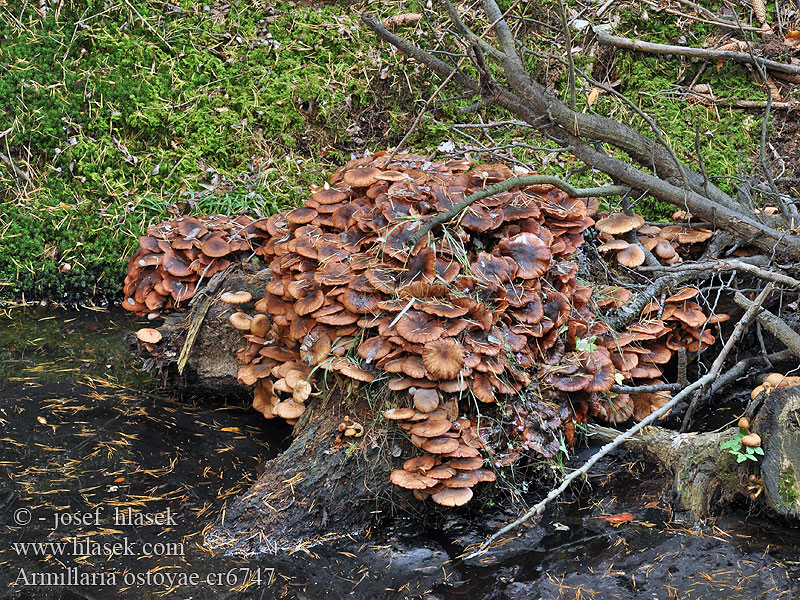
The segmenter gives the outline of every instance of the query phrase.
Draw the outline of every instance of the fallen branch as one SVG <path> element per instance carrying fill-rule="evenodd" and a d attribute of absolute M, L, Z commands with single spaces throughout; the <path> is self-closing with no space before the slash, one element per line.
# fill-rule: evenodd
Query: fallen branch
<path fill-rule="evenodd" d="M 558 487 L 554 489 L 542 500 L 513 522 L 505 526 L 493 534 L 476 550 L 467 555 L 464 559 L 471 559 L 485 552 L 492 543 L 501 536 L 528 521 L 533 517 L 541 514 L 548 503 L 563 493 L 576 478 L 587 473 L 598 461 L 644 428 L 663 416 L 688 395 L 715 379 L 716 373 L 710 372 L 680 392 L 662 407 L 626 431 L 621 433 L 612 441 L 604 445 L 588 460 L 578 469 L 569 474 Z"/>
<path fill-rule="evenodd" d="M 800 75 L 800 66 L 775 61 L 759 57 L 743 52 L 729 51 L 660 44 L 614 36 L 597 29 L 595 29 L 598 41 L 602 44 L 642 52 L 663 55 L 676 55 L 709 60 L 727 60 L 747 64 L 765 66 L 768 70 L 797 75 Z"/>
<path fill-rule="evenodd" d="M 688 263 L 672 266 L 648 267 L 642 266 L 637 269 L 641 271 L 656 271 L 672 273 L 677 273 L 689 271 L 707 271 L 720 272 L 732 270 L 750 274 L 765 280 L 784 285 L 800 290 L 800 281 L 789 276 L 765 269 L 756 264 L 749 263 L 738 259 L 722 259 L 722 260 Z"/>
<path fill-rule="evenodd" d="M 601 197 L 616 195 L 621 195 L 628 192 L 630 188 L 626 186 L 619 186 L 609 185 L 591 188 L 576 188 L 568 183 L 554 176 L 540 175 L 532 175 L 528 176 L 513 177 L 479 190 L 470 195 L 447 211 L 439 214 L 424 223 L 417 233 L 408 242 L 408 246 L 413 247 L 431 231 L 436 226 L 448 222 L 458 216 L 472 204 L 477 201 L 516 187 L 526 187 L 536 185 L 551 185 L 560 189 L 573 197 L 578 198 L 594 196 Z"/>
<path fill-rule="evenodd" d="M 756 318 L 761 325 L 781 341 L 796 357 L 800 358 L 800 335 L 797 333 L 779 317 L 762 307 Z M 741 307 L 749 310 L 755 303 L 749 300 L 738 291 L 734 296 L 734 302 Z"/>

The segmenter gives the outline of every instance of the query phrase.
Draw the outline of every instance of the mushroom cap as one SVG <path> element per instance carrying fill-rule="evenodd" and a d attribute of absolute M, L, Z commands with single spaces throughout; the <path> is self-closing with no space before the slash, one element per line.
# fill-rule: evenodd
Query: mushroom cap
<path fill-rule="evenodd" d="M 462 444 L 460 444 L 458 448 L 452 452 L 447 454 L 446 456 L 454 458 L 466 458 L 479 457 L 481 456 L 480 451 L 476 448 Z"/>
<path fill-rule="evenodd" d="M 432 454 L 448 454 L 455 451 L 460 445 L 457 439 L 446 437 L 435 437 L 426 439 L 422 443 L 422 449 Z"/>
<path fill-rule="evenodd" d="M 362 342 L 358 349 L 358 355 L 368 363 L 379 360 L 391 352 L 394 346 L 391 342 L 378 335 L 367 339 Z"/>
<path fill-rule="evenodd" d="M 469 488 L 477 484 L 480 480 L 479 476 L 472 471 L 460 471 L 455 475 L 444 481 L 445 486 L 452 488 Z"/>
<path fill-rule="evenodd" d="M 230 291 L 223 293 L 220 297 L 220 301 L 236 306 L 240 306 L 252 301 L 252 294 L 244 290 L 234 292 Z"/>
<path fill-rule="evenodd" d="M 242 312 L 237 311 L 230 315 L 229 321 L 234 328 L 241 331 L 245 331 L 250 332 L 251 317 Z"/>
<path fill-rule="evenodd" d="M 763 384 L 769 387 L 787 387 L 800 385 L 800 376 L 790 376 L 779 373 L 772 373 L 767 376 Z"/>
<path fill-rule="evenodd" d="M 645 255 L 643 250 L 636 244 L 629 244 L 628 247 L 622 250 L 617 253 L 617 259 L 620 264 L 627 267 L 632 268 L 639 266 L 645 262 Z"/>
<path fill-rule="evenodd" d="M 617 235 L 629 232 L 644 225 L 644 219 L 638 215 L 629 216 L 620 212 L 612 213 L 596 222 L 594 226 L 598 231 L 612 235 Z"/>
<path fill-rule="evenodd" d="M 292 401 L 283 401 L 275 405 L 273 409 L 273 413 L 285 419 L 294 419 L 300 417 L 305 412 L 306 408 L 303 404 Z"/>
<path fill-rule="evenodd" d="M 386 419 L 393 420 L 403 420 L 408 419 L 412 417 L 416 414 L 416 410 L 412 408 L 408 407 L 403 407 L 401 408 L 394 408 L 384 411 L 383 415 Z"/>
<path fill-rule="evenodd" d="M 250 323 L 250 333 L 259 337 L 266 337 L 272 326 L 269 318 L 266 314 L 256 313 Z"/>
<path fill-rule="evenodd" d="M 607 242 L 606 242 L 597 248 L 598 252 L 604 253 L 610 251 L 616 251 L 623 250 L 627 249 L 630 245 L 630 243 L 624 240 L 618 239 L 613 239 Z"/>
<path fill-rule="evenodd" d="M 516 276 L 523 279 L 534 279 L 544 274 L 550 266 L 552 255 L 547 245 L 536 234 L 524 232 L 503 240 L 497 245 L 497 250 L 509 257 L 518 265 Z"/>
<path fill-rule="evenodd" d="M 232 251 L 230 244 L 224 239 L 223 234 L 217 234 L 210 237 L 202 243 L 201 248 L 202 252 L 207 256 L 215 258 L 225 256 Z"/>
<path fill-rule="evenodd" d="M 447 479 L 457 474 L 457 470 L 447 465 L 442 464 L 437 466 L 426 472 L 426 476 L 436 479 L 440 480 Z"/>
<path fill-rule="evenodd" d="M 390 479 L 393 484 L 406 489 L 415 489 L 420 490 L 432 487 L 438 483 L 437 479 L 430 478 L 419 473 L 410 472 L 405 470 L 395 470 L 390 474 Z"/>
<path fill-rule="evenodd" d="M 750 433 L 742 437 L 741 441 L 744 446 L 753 448 L 761 446 L 762 441 L 760 436 L 756 433 Z"/>
<path fill-rule="evenodd" d="M 454 488 L 447 487 L 435 494 L 431 495 L 431 498 L 438 504 L 452 507 L 465 505 L 473 496 L 473 492 L 469 487 L 461 488 Z"/>
<path fill-rule="evenodd" d="M 464 364 L 465 360 L 465 353 L 461 344 L 451 337 L 434 340 L 425 344 L 422 353 L 422 360 L 428 372 L 436 378 L 441 379 L 452 379 L 457 376 Z"/>
<path fill-rule="evenodd" d="M 404 317 L 398 321 L 395 327 L 399 335 L 406 340 L 413 343 L 423 343 L 430 342 L 439 338 L 443 334 L 443 329 L 440 323 L 429 315 L 420 311 L 413 310 L 409 310 Z"/>
<path fill-rule="evenodd" d="M 356 188 L 363 187 L 367 187 L 378 181 L 379 169 L 372 167 L 362 167 L 348 170 L 344 174 L 343 180 L 347 184 Z"/>
<path fill-rule="evenodd" d="M 414 405 L 417 410 L 424 413 L 429 413 L 435 410 L 439 405 L 439 395 L 437 390 L 429 388 L 427 389 L 416 389 L 413 395 Z"/>
<path fill-rule="evenodd" d="M 423 473 L 434 467 L 437 461 L 435 457 L 429 454 L 427 454 L 406 460 L 403 465 L 403 470 L 411 472 L 421 472 Z"/>
<path fill-rule="evenodd" d="M 694 297 L 699 293 L 699 289 L 692 287 L 684 287 L 677 292 L 673 295 L 665 299 L 665 303 L 678 303 L 690 299 Z"/>
<path fill-rule="evenodd" d="M 473 471 L 478 477 L 480 482 L 493 482 L 496 480 L 496 476 L 494 472 L 490 470 L 484 468 L 480 468 Z"/>
<path fill-rule="evenodd" d="M 479 457 L 466 457 L 464 458 L 458 458 L 448 461 L 447 464 L 457 470 L 471 471 L 483 467 L 483 458 Z"/>
<path fill-rule="evenodd" d="M 293 388 L 292 393 L 293 401 L 299 403 L 304 403 L 308 398 L 312 390 L 312 386 L 309 382 L 305 380 L 301 380 L 296 383 Z M 288 385 L 288 379 L 287 382 Z"/>
<path fill-rule="evenodd" d="M 143 343 L 150 344 L 155 344 L 161 341 L 163 336 L 162 336 L 161 332 L 156 329 L 152 328 L 141 328 L 136 332 L 136 336 L 139 341 Z"/>
<path fill-rule="evenodd" d="M 431 438 L 435 438 L 442 435 L 450 430 L 451 426 L 450 420 L 442 419 L 440 420 L 428 420 L 422 421 L 412 426 L 409 430 L 410 433 L 421 437 Z"/>

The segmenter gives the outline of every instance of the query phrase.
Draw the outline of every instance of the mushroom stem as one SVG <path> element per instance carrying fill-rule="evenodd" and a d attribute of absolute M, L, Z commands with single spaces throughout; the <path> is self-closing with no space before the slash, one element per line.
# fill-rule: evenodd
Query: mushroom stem
<path fill-rule="evenodd" d="M 553 185 L 575 198 L 594 196 L 601 197 L 625 194 L 631 188 L 621 185 L 609 185 L 591 188 L 576 188 L 568 183 L 554 176 L 540 175 L 530 175 L 510 178 L 474 192 L 449 210 L 439 214 L 424 223 L 417 233 L 408 240 L 407 246 L 412 248 L 436 226 L 448 222 L 459 215 L 473 203 L 493 195 L 518 187 L 525 187 L 535 185 Z"/>

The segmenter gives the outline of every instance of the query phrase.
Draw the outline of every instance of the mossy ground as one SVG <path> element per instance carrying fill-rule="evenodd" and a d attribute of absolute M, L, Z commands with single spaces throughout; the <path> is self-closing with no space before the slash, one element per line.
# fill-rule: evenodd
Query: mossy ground
<path fill-rule="evenodd" d="M 389 48 L 359 24 L 358 14 L 367 7 L 383 16 L 422 9 L 415 1 L 343 3 L 233 2 L 63 0 L 42 16 L 33 2 L 10 0 L 0 5 L 0 150 L 15 163 L 0 162 L 0 297 L 70 299 L 113 296 L 120 291 L 126 259 L 147 225 L 175 214 L 212 212 L 264 214 L 302 202 L 309 184 L 321 184 L 328 173 L 356 152 L 377 150 L 397 144 L 440 81 Z M 640 107 L 655 116 L 679 155 L 695 166 L 695 130 L 707 170 L 726 188 L 758 148 L 759 115 L 689 104 L 676 90 L 676 80 L 691 81 L 700 65 L 621 52 L 589 59 L 578 51 L 575 62 L 588 71 L 601 72 Z M 413 149 L 431 152 L 448 139 L 459 149 L 476 143 L 453 129 L 452 123 L 509 118 L 496 108 L 465 114 L 457 112 L 474 100 L 461 99 L 435 103 L 407 144 Z M 618 33 L 656 41 L 675 41 L 682 35 L 692 45 L 703 45 L 711 29 L 663 14 L 640 19 L 642 7 L 631 4 L 621 9 Z M 741 66 L 709 65 L 700 81 L 711 84 L 717 97 L 763 99 L 766 95 Z M 552 155 L 525 147 L 505 151 L 545 172 L 562 175 L 575 166 L 566 154 Z M 519 143 L 547 145 L 530 137 L 530 130 L 510 126 L 500 133 L 469 130 L 478 142 L 489 146 Z M 423 46 L 435 47 L 443 29 L 427 19 L 400 32 Z M 616 99 L 602 95 L 590 109 L 641 125 L 630 109 Z M 563 98 L 567 82 L 562 68 L 543 69 L 531 63 Z M 555 2 L 526 3 L 527 16 L 540 17 L 558 8 Z M 544 52 L 551 51 L 544 36 L 531 29 L 526 42 Z M 672 210 L 644 199 L 642 205 L 653 217 Z M 590 86 L 579 79 L 577 100 L 584 110 Z M 573 183 L 597 183 L 604 179 L 592 174 L 574 177 Z M 441 100 L 461 93 L 448 87 L 440 96 Z M 14 167 L 29 174 L 28 180 L 14 174 Z"/>

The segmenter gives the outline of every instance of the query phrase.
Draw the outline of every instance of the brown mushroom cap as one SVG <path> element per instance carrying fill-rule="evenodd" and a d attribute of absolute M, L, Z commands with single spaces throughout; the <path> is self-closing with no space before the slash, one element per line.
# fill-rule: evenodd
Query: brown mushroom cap
<path fill-rule="evenodd" d="M 471 471 L 483 467 L 483 459 L 480 457 L 470 457 L 468 458 L 458 458 L 448 461 L 447 464 L 457 470 Z"/>
<path fill-rule="evenodd" d="M 292 401 L 283 401 L 275 405 L 273 409 L 273 413 L 285 419 L 294 419 L 300 417 L 305 412 L 306 408 L 303 404 Z"/>
<path fill-rule="evenodd" d="M 421 437 L 431 438 L 435 438 L 449 431 L 451 427 L 450 421 L 442 419 L 443 420 L 428 420 L 422 421 L 412 426 L 409 430 L 410 433 Z"/>
<path fill-rule="evenodd" d="M 379 169 L 372 167 L 361 167 L 346 171 L 343 178 L 345 183 L 355 188 L 367 187 L 378 181 Z"/>
<path fill-rule="evenodd" d="M 694 297 L 699 293 L 699 289 L 692 287 L 685 287 L 680 290 L 675 294 L 665 299 L 665 303 L 678 303 L 690 299 Z"/>
<path fill-rule="evenodd" d="M 433 456 L 428 454 L 412 458 L 405 461 L 402 469 L 410 472 L 420 472 L 424 473 L 435 466 L 437 459 Z"/>
<path fill-rule="evenodd" d="M 312 390 L 312 386 L 309 382 L 305 380 L 301 380 L 294 385 L 292 389 L 292 395 L 293 401 L 299 403 L 303 403 L 307 400 L 310 395 Z M 287 384 L 289 383 L 287 379 Z"/>
<path fill-rule="evenodd" d="M 250 327 L 252 318 L 242 312 L 235 312 L 229 316 L 229 321 L 234 328 L 241 331 L 245 331 L 250 332 Z"/>
<path fill-rule="evenodd" d="M 644 219 L 638 215 L 629 216 L 620 212 L 612 213 L 596 222 L 594 226 L 598 231 L 612 235 L 617 235 L 626 233 L 644 225 Z"/>
<path fill-rule="evenodd" d="M 252 301 L 252 294 L 244 290 L 236 292 L 225 292 L 220 297 L 220 301 L 236 306 L 240 306 Z"/>
<path fill-rule="evenodd" d="M 225 256 L 232 251 L 230 244 L 224 239 L 223 235 L 218 234 L 212 236 L 203 242 L 201 246 L 202 252 L 207 256 L 215 258 Z"/>
<path fill-rule="evenodd" d="M 517 277 L 524 279 L 534 279 L 544 274 L 551 265 L 552 255 L 546 244 L 535 234 L 524 232 L 509 239 L 504 239 L 497 245 L 497 249 L 505 255 L 511 258 L 518 265 Z"/>
<path fill-rule="evenodd" d="M 250 332 L 254 335 L 260 337 L 266 337 L 272 326 L 269 318 L 266 314 L 258 313 L 253 318 L 250 324 Z"/>
<path fill-rule="evenodd" d="M 439 405 L 439 395 L 436 389 L 427 388 L 429 389 L 416 389 L 413 395 L 414 405 L 419 412 L 429 413 L 435 410 Z"/>
<path fill-rule="evenodd" d="M 162 336 L 161 332 L 156 329 L 150 328 L 141 328 L 136 332 L 136 336 L 139 341 L 143 343 L 150 344 L 156 344 L 162 340 Z"/>
<path fill-rule="evenodd" d="M 435 486 L 438 482 L 436 479 L 430 478 L 419 473 L 415 473 L 404 470 L 395 470 L 390 474 L 390 479 L 393 484 L 406 489 L 417 489 L 419 490 L 429 488 Z"/>
<path fill-rule="evenodd" d="M 618 262 L 622 265 L 630 268 L 634 268 L 641 265 L 645 262 L 645 255 L 643 250 L 636 244 L 629 244 L 627 248 L 618 252 L 617 257 Z"/>
<path fill-rule="evenodd" d="M 408 407 L 401 408 L 394 408 L 384 411 L 383 416 L 390 420 L 404 420 L 413 417 L 416 413 L 415 409 Z"/>
<path fill-rule="evenodd" d="M 451 379 L 457 376 L 464 364 L 465 360 L 465 353 L 461 344 L 452 338 L 442 338 L 425 343 L 422 353 L 422 360 L 428 372 L 436 378 L 443 379 Z"/>
<path fill-rule="evenodd" d="M 473 492 L 469 487 L 461 488 L 453 488 L 447 487 L 430 497 L 438 504 L 452 507 L 465 505 L 473 496 Z"/>
<path fill-rule="evenodd" d="M 420 311 L 413 310 L 409 310 L 404 317 L 399 320 L 395 326 L 398 334 L 408 341 L 414 343 L 421 343 L 430 342 L 442 336 L 443 329 L 440 323 L 427 314 Z"/>
<path fill-rule="evenodd" d="M 443 481 L 444 485 L 451 488 L 469 488 L 477 484 L 480 480 L 479 476 L 472 471 L 460 471 L 455 475 Z"/>
<path fill-rule="evenodd" d="M 422 449 L 432 454 L 448 454 L 455 451 L 460 445 L 457 439 L 446 437 L 425 438 L 422 444 Z"/>

